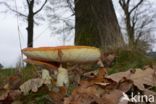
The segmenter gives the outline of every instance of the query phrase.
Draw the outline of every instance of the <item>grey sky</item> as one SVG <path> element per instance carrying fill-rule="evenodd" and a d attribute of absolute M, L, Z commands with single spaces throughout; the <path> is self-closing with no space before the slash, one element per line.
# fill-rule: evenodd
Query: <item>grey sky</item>
<path fill-rule="evenodd" d="M 6 67 L 10 67 L 15 66 L 16 63 L 20 54 L 19 37 L 18 38 L 17 26 L 16 17 L 12 15 L 6 15 L 0 14 L 0 22 L 1 20 L 0 27 L 0 63 L 1 63 Z M 37 27 L 36 28 L 35 26 L 34 47 L 49 46 L 53 46 L 62 45 L 62 38 L 58 38 L 60 37 L 56 34 L 55 35 L 50 33 L 50 31 L 48 30 L 44 32 L 43 31 L 48 27 L 45 25 L 41 25 Z M 21 22 L 20 23 L 21 36 L 22 48 L 25 48 L 26 46 L 27 38 L 25 27 L 26 29 L 26 24 Z M 68 41 L 67 40 L 66 45 L 73 45 L 74 39 L 70 40 L 72 41 Z M 116 2 L 117 0 L 114 0 L 114 3 L 117 7 Z M 150 0 L 153 1 L 156 5 L 156 0 Z M 21 0 L 16 0 L 19 1 Z"/>

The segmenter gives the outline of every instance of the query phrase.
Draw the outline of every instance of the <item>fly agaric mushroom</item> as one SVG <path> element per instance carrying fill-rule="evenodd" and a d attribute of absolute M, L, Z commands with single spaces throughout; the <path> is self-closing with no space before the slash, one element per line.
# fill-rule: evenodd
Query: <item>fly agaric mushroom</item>
<path fill-rule="evenodd" d="M 36 64 L 40 65 L 38 64 L 44 65 L 48 67 L 52 67 L 54 65 L 50 65 L 50 63 L 55 62 L 56 62 L 60 63 L 60 67 L 58 68 L 57 81 L 57 86 L 59 86 L 68 85 L 69 81 L 68 77 L 68 73 L 67 69 L 63 68 L 61 64 L 64 63 L 70 62 L 71 63 L 91 63 L 96 62 L 100 59 L 101 53 L 99 49 L 95 47 L 85 46 L 61 46 L 57 47 L 50 47 L 32 48 L 26 48 L 21 51 L 27 56 L 28 60 L 29 58 L 28 62 Z"/>

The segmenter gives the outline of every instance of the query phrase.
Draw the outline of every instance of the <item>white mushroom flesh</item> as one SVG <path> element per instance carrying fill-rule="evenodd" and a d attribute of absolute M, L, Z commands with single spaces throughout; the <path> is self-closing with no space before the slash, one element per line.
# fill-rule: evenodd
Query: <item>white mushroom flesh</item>
<path fill-rule="evenodd" d="M 67 88 L 69 84 L 69 78 L 67 69 L 66 69 L 61 66 L 58 68 L 57 81 L 56 85 L 60 87 L 65 85 Z"/>

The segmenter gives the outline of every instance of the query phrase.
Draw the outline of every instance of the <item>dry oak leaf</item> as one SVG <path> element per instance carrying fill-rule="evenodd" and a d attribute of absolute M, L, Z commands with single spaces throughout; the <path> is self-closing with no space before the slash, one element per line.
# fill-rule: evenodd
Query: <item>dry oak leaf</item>
<path fill-rule="evenodd" d="M 123 92 L 117 89 L 115 89 L 113 82 L 108 80 L 109 79 L 103 79 L 103 80 L 98 77 L 94 78 L 96 79 L 84 80 L 80 82 L 80 86 L 79 86 L 73 90 L 72 95 L 70 97 L 66 98 L 65 99 L 64 104 L 118 104 L 119 101 L 122 96 L 122 94 Z"/>
<path fill-rule="evenodd" d="M 105 92 L 101 90 L 102 91 L 100 96 L 96 96 L 98 95 L 96 94 L 100 92 L 100 90 L 94 93 L 93 92 L 89 93 L 89 89 L 90 91 L 96 89 L 92 87 L 92 88 L 87 89 L 87 92 L 79 93 L 76 94 L 69 97 L 70 98 L 65 98 L 65 100 L 64 104 L 118 104 L 120 99 L 122 96 L 122 91 L 118 90 L 116 90 L 116 89 L 109 92 Z"/>
<path fill-rule="evenodd" d="M 145 91 L 146 89 L 144 85 L 155 86 L 156 86 L 156 74 L 154 69 L 148 68 L 144 70 L 140 69 L 135 69 L 135 71 L 129 70 L 125 72 L 121 72 L 113 74 L 109 76 L 106 77 L 109 78 L 110 78 L 115 81 L 118 82 L 124 78 L 129 79 L 127 80 L 132 80 L 134 85 L 138 87 L 140 90 Z"/>

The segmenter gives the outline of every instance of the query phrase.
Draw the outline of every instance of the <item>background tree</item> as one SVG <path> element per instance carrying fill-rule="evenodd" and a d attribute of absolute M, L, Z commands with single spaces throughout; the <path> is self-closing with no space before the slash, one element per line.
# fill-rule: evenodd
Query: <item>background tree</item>
<path fill-rule="evenodd" d="M 52 34 L 57 34 L 59 36 L 59 40 L 63 40 L 63 44 L 66 45 L 65 41 L 71 41 L 73 38 L 75 27 L 75 16 L 74 11 L 75 13 L 74 8 L 74 0 L 50 0 L 47 5 L 46 8 L 47 17 L 49 24 L 50 29 Z"/>
<path fill-rule="evenodd" d="M 112 0 L 75 0 L 75 19 L 76 17 L 75 26 L 75 44 L 78 45 L 88 45 L 100 47 L 104 49 L 106 49 L 114 47 L 119 47 L 123 45 L 123 40 L 119 25 L 117 19 L 112 2 Z"/>
<path fill-rule="evenodd" d="M 0 62 L 0 70 L 1 68 L 2 70 L 3 66 Z"/>
<path fill-rule="evenodd" d="M 152 5 L 148 2 L 150 1 L 144 0 L 138 0 L 134 2 L 133 0 L 119 0 L 119 3 L 124 13 L 123 18 L 124 16 L 124 23 L 123 27 L 125 27 L 125 34 L 127 34 L 128 38 L 128 42 L 130 47 L 134 48 L 138 48 L 143 50 L 147 50 L 150 46 L 153 41 L 153 37 L 152 34 L 155 29 L 154 30 L 153 23 L 154 23 L 156 14 L 155 13 L 153 10 Z"/>
<path fill-rule="evenodd" d="M 34 22 L 35 24 L 34 18 L 43 8 L 47 2 L 49 0 L 43 0 L 45 1 L 41 0 L 26 0 L 24 1 L 24 5 L 25 11 L 23 12 L 18 11 L 17 8 L 16 8 L 18 1 L 17 4 L 15 0 L 16 5 L 15 3 L 16 7 L 15 5 L 13 8 L 11 5 L 14 4 L 12 1 L 8 0 L 5 1 L 1 2 L 0 3 L 2 5 L 3 5 L 9 10 L 17 15 L 25 18 L 27 22 L 28 27 L 26 28 L 28 37 L 27 43 L 27 47 L 33 47 L 33 43 L 34 27 Z M 39 5 L 41 6 L 36 6 Z M 34 10 L 35 9 L 37 10 Z M 24 13 L 25 12 L 27 13 Z"/>

